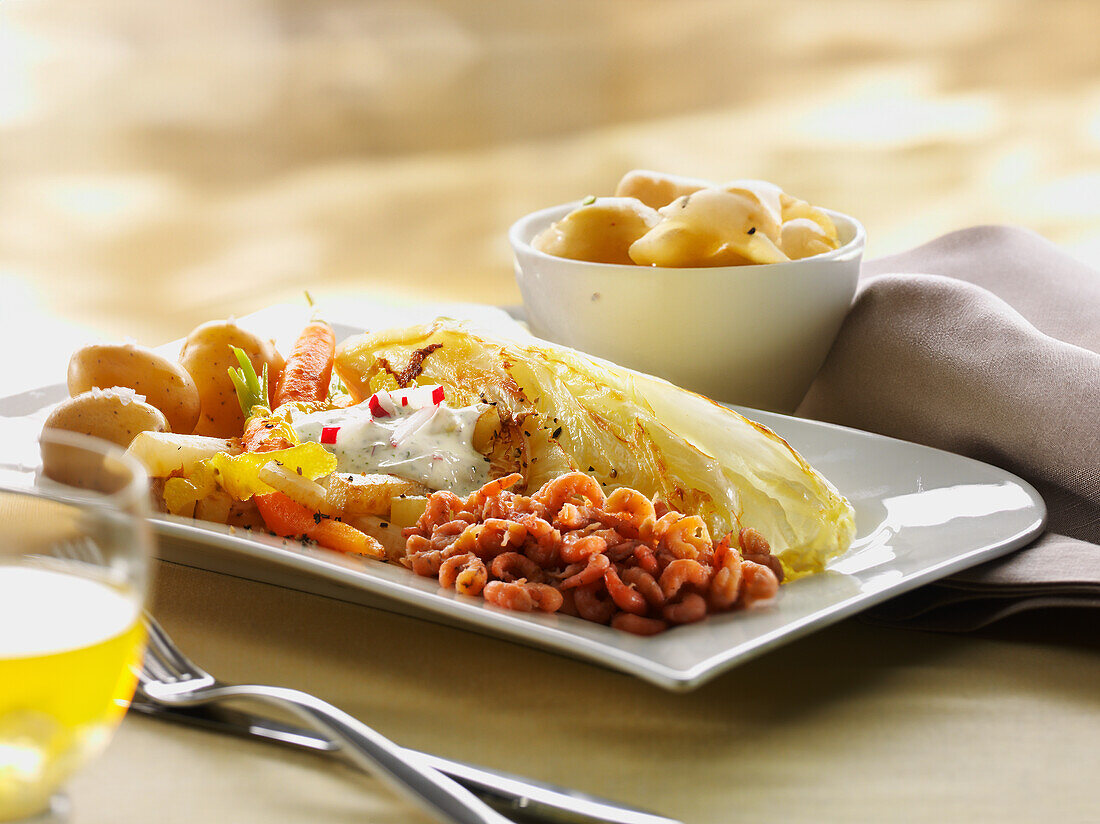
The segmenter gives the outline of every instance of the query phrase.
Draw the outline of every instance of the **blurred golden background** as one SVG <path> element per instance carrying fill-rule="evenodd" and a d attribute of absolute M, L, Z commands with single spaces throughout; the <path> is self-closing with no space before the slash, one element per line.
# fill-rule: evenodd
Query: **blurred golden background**
<path fill-rule="evenodd" d="M 953 229 L 988 222 L 1021 223 L 1093 263 L 1100 253 L 1100 4 L 1070 0 L 843 0 L 829 2 L 654 0 L 478 3 L 455 0 L 163 0 L 16 0 L 0 3 L 0 279 L 9 318 L 28 307 L 99 334 L 157 344 L 183 335 L 197 322 L 301 298 L 303 288 L 324 296 L 348 291 L 497 303 L 518 303 L 505 233 L 510 223 L 530 210 L 592 194 L 610 193 L 622 172 L 638 166 L 717 180 L 754 176 L 772 180 L 801 198 L 856 215 L 869 229 L 869 256 L 897 252 Z"/>

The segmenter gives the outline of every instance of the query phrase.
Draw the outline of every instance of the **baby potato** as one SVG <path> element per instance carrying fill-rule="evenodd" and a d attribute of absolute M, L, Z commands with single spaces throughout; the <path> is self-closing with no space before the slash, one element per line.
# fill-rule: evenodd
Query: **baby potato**
<path fill-rule="evenodd" d="M 70 360 L 68 368 L 68 386 L 70 394 L 75 396 L 94 388 L 127 387 L 144 396 L 147 402 L 164 413 L 173 432 L 187 434 L 191 433 L 199 417 L 200 405 L 199 393 L 191 376 L 184 368 L 147 348 L 131 344 L 93 344 L 78 350 Z"/>
<path fill-rule="evenodd" d="M 128 388 L 115 388 L 104 390 L 95 388 L 65 400 L 52 411 L 44 422 L 44 430 L 59 429 L 97 437 L 125 448 L 141 431 L 167 432 L 169 424 L 163 413 Z M 41 451 L 44 474 L 55 480 L 75 486 L 110 491 L 105 485 L 109 468 L 101 458 L 63 444 L 43 441 Z"/>
<path fill-rule="evenodd" d="M 778 241 L 781 225 L 784 219 L 782 202 L 786 195 L 778 185 L 766 181 L 751 179 L 741 179 L 729 182 L 717 187 L 729 192 L 738 192 L 746 194 L 756 199 L 760 206 L 760 222 L 758 226 L 758 231 L 763 231 L 774 241 Z"/>
<path fill-rule="evenodd" d="M 678 198 L 714 185 L 704 180 L 667 174 L 646 170 L 631 170 L 619 182 L 615 192 L 615 197 L 634 197 L 653 209 L 660 209 Z"/>
<path fill-rule="evenodd" d="M 634 198 L 615 197 L 598 199 L 582 205 L 538 235 L 532 244 L 535 249 L 554 256 L 591 262 L 628 265 L 632 263 L 628 251 L 631 245 L 661 220 L 657 211 Z"/>
<path fill-rule="evenodd" d="M 662 221 L 630 246 L 629 255 L 635 264 L 668 267 L 702 267 L 773 263 L 787 261 L 787 257 L 761 227 L 770 226 L 768 216 L 757 198 L 747 191 L 726 191 L 712 187 L 682 197 L 660 210 Z M 778 241 L 778 226 L 772 229 Z"/>
<path fill-rule="evenodd" d="M 170 428 L 165 415 L 129 388 L 116 387 L 109 389 L 92 389 L 65 400 L 52 411 L 44 423 L 44 428 L 56 428 L 94 436 L 127 447 L 139 433 L 145 431 L 166 432 Z"/>
<path fill-rule="evenodd" d="M 269 375 L 269 387 L 274 388 L 284 364 L 272 341 L 264 341 L 231 319 L 204 323 L 193 330 L 187 338 L 179 356 L 180 365 L 190 374 L 196 385 L 200 401 L 200 414 L 193 434 L 225 438 L 241 436 L 245 420 L 227 369 L 239 366 L 231 348 L 235 346 L 245 352 L 258 374 L 267 366 Z"/>
<path fill-rule="evenodd" d="M 834 224 L 827 214 L 805 201 L 782 194 L 782 218 L 783 222 L 804 218 L 812 221 L 820 226 L 823 233 L 832 244 L 831 248 L 835 248 L 839 245 L 838 234 Z"/>
<path fill-rule="evenodd" d="M 830 239 L 819 224 L 808 218 L 795 218 L 784 223 L 782 227 L 781 244 L 782 249 L 792 259 L 802 259 L 836 249 L 836 242 Z"/>

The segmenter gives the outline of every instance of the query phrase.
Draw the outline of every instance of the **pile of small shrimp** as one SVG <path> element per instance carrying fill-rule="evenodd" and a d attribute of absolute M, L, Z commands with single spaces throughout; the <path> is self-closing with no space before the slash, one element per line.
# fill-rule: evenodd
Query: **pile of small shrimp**
<path fill-rule="evenodd" d="M 658 634 L 671 626 L 699 621 L 708 614 L 746 607 L 776 595 L 783 573 L 766 540 L 751 527 L 713 542 L 701 517 L 679 513 L 635 490 L 621 487 L 606 495 L 596 479 L 579 471 L 554 478 L 529 497 L 507 491 L 523 478 L 517 473 L 494 480 L 464 499 L 448 491 L 433 492 L 417 524 L 404 530 L 407 553 L 401 561 L 420 576 L 437 577 L 441 585 L 467 595 L 482 595 L 490 604 L 511 610 L 561 612 L 640 635 Z"/>

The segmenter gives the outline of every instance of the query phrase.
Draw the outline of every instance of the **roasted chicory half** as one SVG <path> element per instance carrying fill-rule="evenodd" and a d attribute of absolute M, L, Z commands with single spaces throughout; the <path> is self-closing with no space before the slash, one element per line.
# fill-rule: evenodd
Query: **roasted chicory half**
<path fill-rule="evenodd" d="M 357 401 L 381 390 L 420 384 L 443 384 L 448 404 L 455 407 L 484 404 L 489 421 L 477 447 L 491 459 L 496 474 L 519 470 L 531 491 L 562 472 L 578 470 L 595 476 L 608 491 L 624 485 L 661 498 L 674 509 L 702 516 L 715 540 L 731 530 L 752 526 L 767 538 L 790 578 L 822 570 L 829 559 L 846 551 L 856 530 L 850 503 L 781 438 L 765 427 L 707 399 L 663 381 L 541 341 L 525 343 L 484 338 L 454 321 L 440 320 L 436 323 L 355 336 L 337 348 L 335 368 Z"/>

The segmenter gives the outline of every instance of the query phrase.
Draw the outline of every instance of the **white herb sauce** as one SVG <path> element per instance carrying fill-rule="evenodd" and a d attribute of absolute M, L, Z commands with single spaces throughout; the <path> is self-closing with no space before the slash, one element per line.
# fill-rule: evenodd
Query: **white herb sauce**
<path fill-rule="evenodd" d="M 448 489 L 459 495 L 467 494 L 488 482 L 489 465 L 485 457 L 475 450 L 472 443 L 474 427 L 485 407 L 451 408 L 445 403 L 418 409 L 398 407 L 389 417 L 375 417 L 365 403 L 341 409 L 292 416 L 292 426 L 300 440 L 320 443 L 337 457 L 337 472 L 391 474 L 420 482 L 433 489 Z"/>

